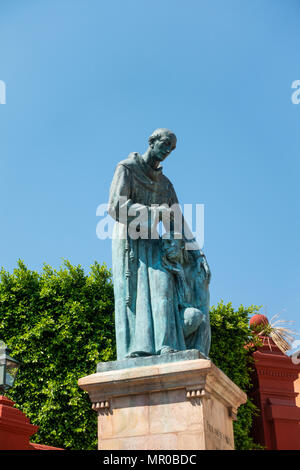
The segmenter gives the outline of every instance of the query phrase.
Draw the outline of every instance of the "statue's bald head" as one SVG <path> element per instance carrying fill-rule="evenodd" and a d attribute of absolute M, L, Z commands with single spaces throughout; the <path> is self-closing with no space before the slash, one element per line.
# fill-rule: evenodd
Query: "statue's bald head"
<path fill-rule="evenodd" d="M 170 139 L 171 143 L 171 150 L 174 150 L 176 147 L 177 140 L 176 136 L 173 132 L 168 129 L 164 128 L 158 128 L 151 134 L 148 140 L 150 146 L 157 140 L 166 139 Z"/>

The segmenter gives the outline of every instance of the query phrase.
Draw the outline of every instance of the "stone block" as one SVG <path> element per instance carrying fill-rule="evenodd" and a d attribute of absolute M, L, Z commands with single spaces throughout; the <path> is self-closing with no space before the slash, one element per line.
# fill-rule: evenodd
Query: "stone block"
<path fill-rule="evenodd" d="M 232 422 L 236 415 L 238 407 L 247 400 L 247 396 L 219 369 L 208 359 L 198 358 L 194 359 L 152 363 L 148 365 L 123 369 L 110 369 L 79 379 L 79 386 L 88 392 L 94 409 L 98 414 L 98 449 L 115 450 L 179 450 L 234 449 L 233 427 Z"/>

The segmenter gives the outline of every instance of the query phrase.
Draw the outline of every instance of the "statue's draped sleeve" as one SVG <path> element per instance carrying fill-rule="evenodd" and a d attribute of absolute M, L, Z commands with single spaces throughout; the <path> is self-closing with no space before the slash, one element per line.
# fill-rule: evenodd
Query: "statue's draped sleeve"
<path fill-rule="evenodd" d="M 126 221 L 122 219 L 122 207 L 131 205 L 131 172 L 125 165 L 119 164 L 116 168 L 113 179 L 111 184 L 110 191 L 108 211 L 111 216 L 117 221 L 122 223 L 126 223 Z"/>
<path fill-rule="evenodd" d="M 116 169 L 111 186 L 108 210 L 109 213 L 116 221 L 126 225 L 134 220 L 137 212 L 138 211 L 146 210 L 148 214 L 149 207 L 145 205 L 132 201 L 131 196 L 133 181 L 132 173 L 124 164 L 119 164 Z"/>

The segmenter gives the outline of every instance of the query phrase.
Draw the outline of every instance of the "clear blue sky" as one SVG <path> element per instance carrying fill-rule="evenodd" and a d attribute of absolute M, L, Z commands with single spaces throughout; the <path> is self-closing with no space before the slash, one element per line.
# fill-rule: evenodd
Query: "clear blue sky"
<path fill-rule="evenodd" d="M 177 149 L 164 164 L 164 172 L 173 182 L 181 203 L 205 203 L 205 251 L 212 271 L 211 294 L 212 305 L 222 299 L 235 305 L 263 304 L 262 312 L 271 316 L 283 310 L 282 318 L 296 321 L 296 326 L 300 331 L 300 256 L 299 245 L 300 105 L 291 104 L 292 82 L 300 78 L 299 41 L 300 2 L 296 0 L 93 0 L 0 0 L 0 77 L 7 85 L 7 105 L 0 105 L 0 208 L 1 226 L 0 265 L 11 271 L 20 257 L 32 269 L 41 270 L 44 262 L 58 268 L 63 257 L 88 269 L 95 259 L 111 266 L 110 240 L 100 241 L 96 236 L 96 206 L 106 201 L 115 165 L 132 151 L 144 152 L 149 134 L 157 127 L 168 127 L 178 135 Z"/>

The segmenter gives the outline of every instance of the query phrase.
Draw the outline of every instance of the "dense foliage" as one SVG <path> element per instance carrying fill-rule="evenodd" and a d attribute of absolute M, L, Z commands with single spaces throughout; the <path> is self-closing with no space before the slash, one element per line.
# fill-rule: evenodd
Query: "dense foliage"
<path fill-rule="evenodd" d="M 46 265 L 41 273 L 30 271 L 21 261 L 11 274 L 2 269 L 0 273 L 0 339 L 7 343 L 13 354 L 22 364 L 15 386 L 7 393 L 26 414 L 32 422 L 40 427 L 38 433 L 32 437 L 31 441 L 70 449 L 95 449 L 97 440 L 96 412 L 92 411 L 88 395 L 78 388 L 77 382 L 79 378 L 95 372 L 97 361 L 115 360 L 115 339 L 113 315 L 113 289 L 110 272 L 105 265 L 94 264 L 91 268 L 90 274 L 86 275 L 80 266 L 75 267 L 66 261 L 58 271 Z M 212 345 L 210 356 L 216 365 L 224 371 L 238 386 L 247 391 L 250 385 L 249 362 L 249 355 L 243 346 L 251 340 L 251 332 L 248 325 L 250 315 L 258 311 L 258 307 L 252 306 L 247 308 L 241 307 L 236 311 L 228 304 L 221 303 L 211 309 Z M 239 408 L 238 419 L 234 424 L 235 432 L 235 444 L 237 449 L 251 449 L 255 447 L 249 435 L 253 415 L 256 407 L 249 401 Z"/>
<path fill-rule="evenodd" d="M 32 423 L 40 427 L 38 433 L 31 437 L 33 442 L 73 449 L 95 449 L 97 440 L 96 412 L 92 411 L 88 395 L 78 388 L 77 382 L 79 378 L 95 372 L 97 362 L 115 359 L 113 316 L 113 289 L 109 272 L 104 265 L 94 264 L 89 275 L 85 275 L 84 271 L 80 266 L 74 267 L 66 261 L 61 269 L 57 271 L 45 265 L 42 274 L 28 270 L 22 262 L 18 262 L 18 268 L 11 274 L 2 269 L 0 273 L 0 338 L 12 349 L 12 353 L 22 364 L 15 386 L 7 394 L 30 419 Z"/>
<path fill-rule="evenodd" d="M 212 307 L 210 312 L 211 318 L 212 340 L 210 357 L 215 364 L 238 386 L 247 393 L 251 388 L 251 372 L 253 361 L 248 349 L 244 346 L 257 341 L 255 340 L 249 327 L 249 317 L 258 312 L 261 307 L 255 306 L 251 306 L 246 308 L 241 305 L 238 310 L 234 310 L 231 303 L 225 304 L 221 302 L 216 307 Z M 239 407 L 238 414 L 238 419 L 234 423 L 235 448 L 240 450 L 261 449 L 261 446 L 255 444 L 250 436 L 250 431 L 253 418 L 258 410 L 249 398 L 247 403 Z"/>

